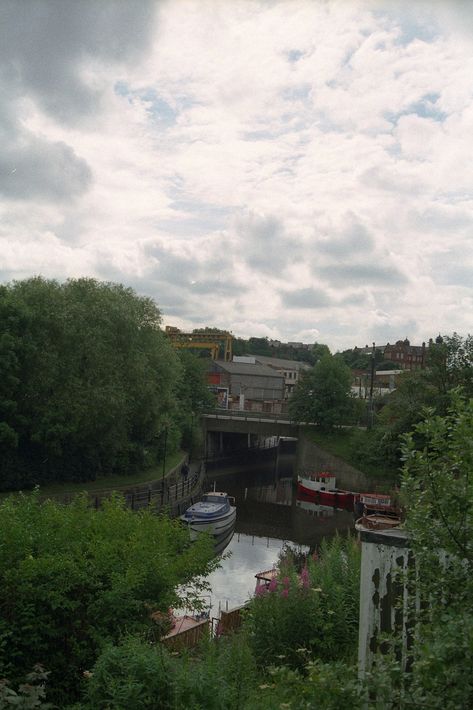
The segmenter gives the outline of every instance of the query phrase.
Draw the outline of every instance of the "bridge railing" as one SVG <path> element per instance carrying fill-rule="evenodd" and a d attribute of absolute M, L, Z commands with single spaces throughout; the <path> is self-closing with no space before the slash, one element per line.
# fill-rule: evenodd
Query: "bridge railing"
<path fill-rule="evenodd" d="M 290 416 L 288 412 L 284 412 L 276 413 L 251 410 L 243 410 L 216 408 L 211 409 L 206 409 L 202 412 L 202 416 L 210 418 L 232 419 L 253 420 L 272 421 L 276 422 L 280 421 L 285 423 L 298 424 Z"/>

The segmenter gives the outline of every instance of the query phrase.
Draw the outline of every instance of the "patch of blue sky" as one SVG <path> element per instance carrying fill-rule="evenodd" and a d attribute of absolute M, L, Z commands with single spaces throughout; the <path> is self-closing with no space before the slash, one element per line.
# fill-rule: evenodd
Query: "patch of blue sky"
<path fill-rule="evenodd" d="M 304 55 L 304 52 L 300 50 L 295 49 L 287 51 L 287 55 L 288 61 L 291 63 L 295 63 L 301 59 Z"/>
<path fill-rule="evenodd" d="M 400 117 L 406 115 L 415 114 L 422 118 L 429 118 L 441 123 L 449 116 L 436 105 L 440 95 L 436 93 L 424 94 L 418 101 L 411 104 L 403 110 L 399 112 L 384 112 L 383 117 L 391 123 L 396 124 Z"/>
<path fill-rule="evenodd" d="M 429 43 L 434 41 L 440 35 L 440 29 L 433 19 L 427 15 L 420 17 L 419 12 L 414 3 L 411 10 L 403 8 L 401 12 L 395 4 L 392 11 L 385 7 L 381 9 L 373 11 L 373 15 L 381 19 L 387 19 L 390 26 L 398 29 L 398 34 L 394 41 L 396 45 L 406 46 L 417 39 Z M 400 14 L 403 10 L 404 14 Z"/>
<path fill-rule="evenodd" d="M 282 90 L 281 95 L 284 100 L 289 101 L 307 101 L 312 87 L 310 83 L 305 83 L 297 85 L 288 87 Z"/>
<path fill-rule="evenodd" d="M 129 101 L 137 98 L 142 101 L 146 102 L 148 106 L 147 110 L 153 121 L 159 125 L 165 127 L 173 125 L 176 121 L 180 109 L 174 109 L 168 102 L 163 99 L 155 89 L 151 88 L 139 91 L 132 90 L 127 83 L 122 81 L 117 81 L 114 87 L 115 93 L 120 96 L 128 97 Z"/>
<path fill-rule="evenodd" d="M 117 81 L 114 86 L 114 92 L 118 95 L 123 96 L 127 96 L 131 94 L 130 88 L 129 87 L 127 83 L 123 81 Z"/>
<path fill-rule="evenodd" d="M 140 99 L 148 103 L 148 111 L 154 122 L 155 122 L 161 125 L 169 126 L 174 124 L 178 114 L 178 110 L 171 107 L 159 94 L 155 89 L 149 89 L 138 94 Z"/>

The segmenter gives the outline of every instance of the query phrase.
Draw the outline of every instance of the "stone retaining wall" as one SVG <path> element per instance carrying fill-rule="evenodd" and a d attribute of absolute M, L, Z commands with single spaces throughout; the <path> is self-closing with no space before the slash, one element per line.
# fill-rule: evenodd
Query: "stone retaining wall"
<path fill-rule="evenodd" d="M 297 481 L 297 475 L 306 471 L 317 472 L 326 471 L 336 474 L 337 487 L 344 489 L 358 491 L 379 491 L 388 492 L 393 486 L 393 480 L 387 477 L 381 477 L 374 479 L 346 462 L 342 459 L 326 451 L 316 444 L 308 439 L 302 434 L 298 442 L 294 472 L 294 477 Z"/>

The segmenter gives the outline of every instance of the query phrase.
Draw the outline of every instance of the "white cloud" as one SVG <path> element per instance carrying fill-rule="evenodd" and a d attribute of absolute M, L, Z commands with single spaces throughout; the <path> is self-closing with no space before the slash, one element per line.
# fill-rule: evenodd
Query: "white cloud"
<path fill-rule="evenodd" d="M 464 3 L 313 2 L 302 0 L 290 2 L 168 0 L 164 2 L 83 2 L 79 13 L 68 3 L 60 17 L 50 18 L 50 3 L 28 0 L 15 15 L 16 3 L 4 2 L 1 89 L 0 210 L 0 271 L 3 281 L 39 273 L 59 279 L 83 274 L 121 281 L 158 300 L 167 321 L 186 328 L 206 324 L 229 328 L 236 334 L 299 340 L 302 333 L 340 349 L 380 338 L 422 340 L 439 331 L 467 331 L 472 292 L 470 243 L 473 227 L 473 167 L 469 159 L 473 118 L 472 61 L 473 15 Z M 28 42 L 13 41 L 26 31 Z"/>

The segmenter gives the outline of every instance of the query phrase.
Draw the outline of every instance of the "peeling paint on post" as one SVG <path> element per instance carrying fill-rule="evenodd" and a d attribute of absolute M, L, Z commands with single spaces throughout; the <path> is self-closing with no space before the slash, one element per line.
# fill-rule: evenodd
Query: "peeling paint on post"
<path fill-rule="evenodd" d="M 409 547 L 406 530 L 398 529 L 379 531 L 361 530 L 360 535 L 362 548 L 361 563 L 359 638 L 358 655 L 359 670 L 361 678 L 371 668 L 373 654 L 384 650 L 381 639 L 382 635 L 388 635 L 396 641 L 397 655 L 405 667 L 408 663 L 408 652 L 410 637 L 412 630 L 409 623 L 408 602 L 411 593 L 406 582 L 408 572 L 412 571 L 413 555 Z"/>

